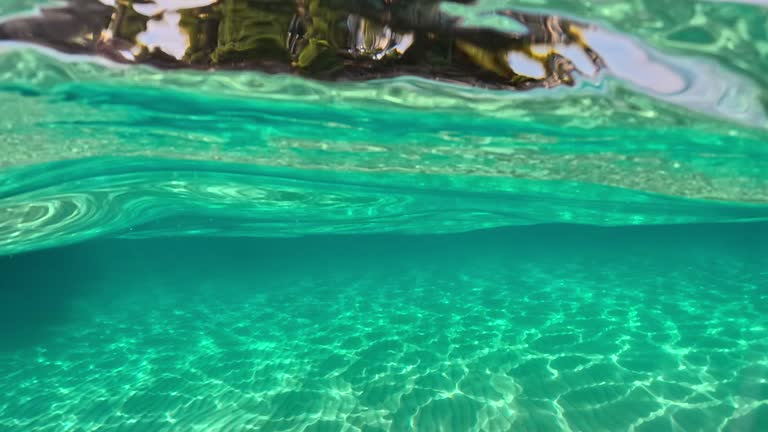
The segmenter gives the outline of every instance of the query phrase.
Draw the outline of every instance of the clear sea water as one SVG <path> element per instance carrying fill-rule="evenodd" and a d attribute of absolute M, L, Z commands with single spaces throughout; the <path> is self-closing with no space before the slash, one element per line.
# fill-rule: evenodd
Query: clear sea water
<path fill-rule="evenodd" d="M 613 1 L 480 0 L 476 6 L 447 5 L 447 10 L 479 25 L 519 31 L 519 24 L 487 14 L 503 8 L 564 17 L 586 23 L 585 39 L 604 59 L 607 67 L 592 74 L 578 72 L 574 85 L 523 91 L 484 88 L 408 75 L 361 81 L 336 81 L 248 70 L 161 69 L 10 40 L 0 41 L 0 431 L 675 431 L 768 431 L 768 77 L 768 5 L 762 1 L 627 0 Z M 40 15 L 40 0 L 3 0 L 0 22 Z M 183 9 L 184 1 L 157 0 L 153 3 Z"/>

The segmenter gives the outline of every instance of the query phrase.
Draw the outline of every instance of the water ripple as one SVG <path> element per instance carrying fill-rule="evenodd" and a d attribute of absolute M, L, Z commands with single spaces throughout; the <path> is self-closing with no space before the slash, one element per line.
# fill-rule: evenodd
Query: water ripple
<path fill-rule="evenodd" d="M 690 223 L 768 220 L 768 209 L 763 205 L 691 200 L 593 184 L 573 182 L 541 182 L 499 177 L 495 182 L 471 176 L 371 172 L 299 170 L 294 167 L 263 167 L 223 162 L 180 161 L 141 158 L 127 159 L 100 158 L 65 162 L 14 170 L 0 182 L 0 253 L 11 253 L 66 244 L 103 236 L 143 237 L 165 235 L 290 236 L 330 233 L 434 233 L 457 232 L 491 227 L 543 223 L 574 223 L 604 225 Z"/>
<path fill-rule="evenodd" d="M 361 246 L 371 257 L 359 259 L 359 251 L 338 250 L 339 258 L 329 258 L 325 247 L 298 269 L 294 249 L 287 250 L 284 264 L 253 242 L 237 248 L 237 242 L 206 242 L 199 269 L 188 266 L 197 253 L 190 242 L 177 254 L 151 249 L 130 261 L 131 246 L 115 247 L 102 276 L 92 276 L 104 290 L 75 304 L 75 321 L 56 329 L 48 344 L 0 353 L 1 389 L 5 397 L 0 403 L 0 427 L 12 430 L 56 430 L 67 424 L 103 430 L 293 430 L 492 431 L 521 430 L 660 431 L 721 429 L 731 431 L 759 430 L 766 417 L 768 362 L 764 255 L 740 256 L 723 243 L 702 241 L 660 252 L 655 240 L 638 240 L 631 251 L 624 251 L 626 237 L 611 245 L 601 243 L 612 234 L 578 236 L 584 244 L 524 235 L 498 238 L 498 242 L 521 243 L 517 252 L 464 238 L 467 251 L 453 248 L 451 266 L 432 260 L 436 244 L 412 249 L 408 241 L 389 244 L 399 254 L 379 254 L 375 238 Z M 339 271 L 327 271 L 328 260 L 339 259 Z M 80 275 L 79 286 L 91 280 Z M 126 268 L 136 277 L 124 278 Z M 604 271 L 593 271 L 597 261 Z"/>

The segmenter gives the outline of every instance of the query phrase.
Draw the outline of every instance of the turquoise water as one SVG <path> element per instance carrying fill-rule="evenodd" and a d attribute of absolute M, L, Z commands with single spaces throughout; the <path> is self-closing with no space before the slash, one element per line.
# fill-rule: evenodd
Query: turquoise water
<path fill-rule="evenodd" d="M 0 430 L 20 430 L 238 430 L 603 431 L 763 431 L 768 424 L 768 224 L 640 228 L 552 226 L 507 229 L 458 235 L 317 237 L 297 239 L 165 239 L 101 241 L 1 259 L 0 268 L 7 282 L 0 305 L 2 325 Z"/>
<path fill-rule="evenodd" d="M 70 0 L 77 10 L 107 10 L 101 31 L 60 37 L 55 20 L 75 14 L 37 0 L 13 0 L 0 3 L 0 378 L 0 431 L 708 431 L 768 431 L 768 79 L 768 8 L 759 1 L 620 1 L 480 1 L 473 6 L 444 3 L 440 13 L 463 18 L 462 28 L 496 29 L 497 40 L 454 32 L 446 55 L 439 30 L 429 65 L 398 63 L 416 19 L 438 13 L 429 1 L 421 14 L 399 14 L 398 1 L 386 19 L 394 28 L 383 30 L 369 10 L 316 9 L 327 1 L 309 2 L 301 36 L 290 13 L 255 0 L 121 2 Z M 362 32 L 333 62 L 320 35 L 324 18 Z M 290 63 L 265 50 L 272 36 L 259 25 L 304 48 Z M 490 59 L 499 40 L 523 45 L 504 53 L 515 75 Z M 216 47 L 196 52 L 206 40 L 205 21 L 219 19 Z M 141 31 L 132 40 L 119 39 L 134 26 Z"/>

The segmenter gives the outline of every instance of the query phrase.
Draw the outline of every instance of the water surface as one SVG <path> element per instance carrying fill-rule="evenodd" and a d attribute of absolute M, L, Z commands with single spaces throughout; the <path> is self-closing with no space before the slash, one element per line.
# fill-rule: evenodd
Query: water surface
<path fill-rule="evenodd" d="M 768 274 L 768 137 L 766 130 L 767 8 L 761 2 L 681 1 L 663 5 L 654 1 L 478 1 L 474 6 L 448 2 L 256 1 L 45 2 L 12 0 L 0 5 L 0 377 L 0 431 L 150 430 L 413 431 L 760 431 L 768 429 Z"/>

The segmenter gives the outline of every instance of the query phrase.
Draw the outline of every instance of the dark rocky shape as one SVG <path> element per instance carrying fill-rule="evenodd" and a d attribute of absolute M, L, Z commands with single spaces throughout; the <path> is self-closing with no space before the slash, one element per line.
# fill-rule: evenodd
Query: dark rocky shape
<path fill-rule="evenodd" d="M 366 80 L 408 75 L 492 88 L 523 89 L 573 84 L 577 67 L 558 50 L 571 46 L 581 51 L 597 70 L 603 67 L 600 57 L 582 41 L 579 30 L 583 25 L 565 19 L 506 10 L 494 12 L 520 22 L 528 31 L 520 32 L 464 26 L 461 18 L 445 13 L 437 0 L 216 0 L 195 2 L 188 9 L 170 9 L 168 0 L 118 0 L 113 7 L 94 0 L 70 0 L 67 6 L 44 9 L 41 14 L 0 23 L 0 39 L 25 41 L 47 46 L 63 52 L 101 55 L 119 62 L 149 64 L 160 68 L 249 69 L 273 73 L 292 73 L 323 80 Z M 525 72 L 516 69 L 512 55 L 528 64 Z"/>

